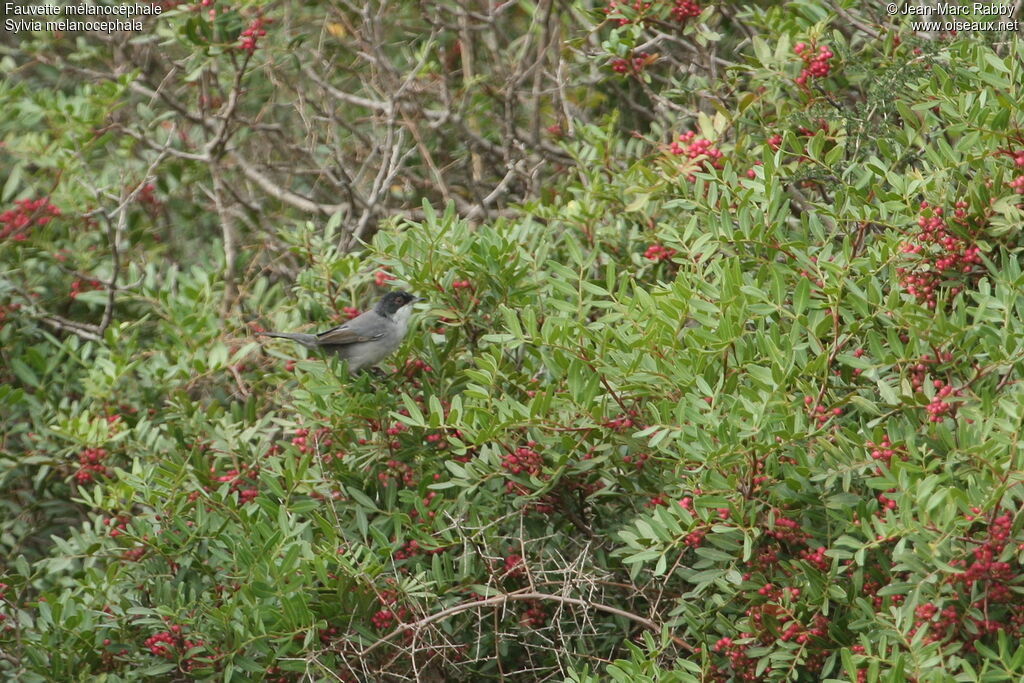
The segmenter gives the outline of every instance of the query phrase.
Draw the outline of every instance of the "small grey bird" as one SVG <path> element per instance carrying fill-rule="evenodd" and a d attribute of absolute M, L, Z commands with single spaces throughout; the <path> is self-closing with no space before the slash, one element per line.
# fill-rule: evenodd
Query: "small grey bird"
<path fill-rule="evenodd" d="M 374 308 L 361 314 L 354 319 L 318 334 L 271 332 L 259 333 L 265 336 L 293 340 L 311 349 L 320 349 L 335 354 L 342 360 L 347 360 L 350 373 L 374 366 L 397 349 L 406 335 L 413 304 L 423 300 L 404 291 L 397 290 L 388 293 L 378 301 Z"/>

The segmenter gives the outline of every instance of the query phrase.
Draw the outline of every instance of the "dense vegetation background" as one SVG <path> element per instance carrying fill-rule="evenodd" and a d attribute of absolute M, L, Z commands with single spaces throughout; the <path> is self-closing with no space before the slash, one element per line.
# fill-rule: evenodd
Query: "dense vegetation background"
<path fill-rule="evenodd" d="M 1024 675 L 1024 449 L 1024 308 L 1021 260 L 1024 181 L 1024 74 L 1019 30 L 914 30 L 910 17 L 854 0 L 775 2 L 453 0 L 285 3 L 164 1 L 140 31 L 113 33 L 2 32 L 0 71 L 0 678 L 20 681 L 125 680 L 1019 681 Z M 343 378 L 338 367 L 283 342 L 259 343 L 256 330 L 322 328 L 353 316 L 393 286 L 427 296 L 408 341 L 376 377 Z"/>

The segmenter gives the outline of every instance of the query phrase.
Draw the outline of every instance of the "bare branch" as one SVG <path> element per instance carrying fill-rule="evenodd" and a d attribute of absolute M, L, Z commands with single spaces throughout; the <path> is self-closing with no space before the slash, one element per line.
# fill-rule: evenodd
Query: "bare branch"
<path fill-rule="evenodd" d="M 432 623 L 446 619 L 451 616 L 470 610 L 488 606 L 503 606 L 512 601 L 548 601 L 602 611 L 620 616 L 640 624 L 653 632 L 660 634 L 663 628 L 651 620 L 618 608 L 581 599 L 551 594 L 534 592 L 528 588 L 522 590 L 458 604 L 414 622 L 401 625 L 363 650 L 358 656 L 364 658 L 377 648 L 396 636 L 409 630 L 417 631 Z M 696 652 L 695 648 L 677 636 L 670 636 L 676 645 L 690 652 Z"/>

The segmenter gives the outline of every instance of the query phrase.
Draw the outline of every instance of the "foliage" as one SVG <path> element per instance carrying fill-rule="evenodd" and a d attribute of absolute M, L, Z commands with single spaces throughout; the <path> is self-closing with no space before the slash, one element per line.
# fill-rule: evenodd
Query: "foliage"
<path fill-rule="evenodd" d="M 1017 681 L 1024 673 L 1022 458 L 1024 327 L 1020 234 L 1024 177 L 1021 43 L 1008 34 L 913 32 L 909 17 L 882 19 L 853 2 L 700 6 L 691 2 L 505 5 L 481 11 L 453 2 L 406 4 L 219 5 L 174 6 L 135 40 L 82 34 L 74 45 L 44 32 L 27 36 L 3 56 L 3 179 L 0 218 L 0 673 L 16 680 L 659 680 Z M 394 285 L 426 296 L 407 341 L 379 375 L 346 377 L 336 362 L 251 333 L 342 322 Z"/>

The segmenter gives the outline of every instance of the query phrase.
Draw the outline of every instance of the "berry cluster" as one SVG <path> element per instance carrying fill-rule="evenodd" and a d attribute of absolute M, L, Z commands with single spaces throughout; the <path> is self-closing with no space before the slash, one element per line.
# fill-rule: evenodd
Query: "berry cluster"
<path fill-rule="evenodd" d="M 445 450 L 448 446 L 446 435 L 442 432 L 425 435 L 425 441 L 433 446 L 436 450 Z"/>
<path fill-rule="evenodd" d="M 912 389 L 916 392 L 924 392 L 924 385 L 929 369 L 941 363 L 950 363 L 953 359 L 952 353 L 948 352 L 942 352 L 933 357 L 931 354 L 925 354 L 915 363 L 909 366 L 908 371 Z"/>
<path fill-rule="evenodd" d="M 985 637 L 1003 631 L 1018 640 L 1024 632 L 1024 612 L 1016 604 L 1011 610 L 1010 618 L 1004 622 L 996 619 L 976 616 L 972 613 L 962 613 L 956 604 L 948 605 L 940 610 L 934 602 L 928 602 L 915 609 L 915 626 L 910 630 L 911 637 L 922 628 L 927 626 L 928 632 L 924 639 L 924 643 L 939 642 L 962 643 L 964 652 L 975 652 L 977 648 L 975 642 Z M 975 613 L 984 615 L 983 610 Z"/>
<path fill-rule="evenodd" d="M 1014 165 L 1018 168 L 1024 168 L 1024 150 L 1008 150 L 1000 150 L 999 154 L 1003 154 L 1009 156 L 1013 159 Z M 1017 194 L 1024 194 L 1024 175 L 1021 175 L 1008 182 L 1009 187 Z"/>
<path fill-rule="evenodd" d="M 865 349 L 861 348 L 857 348 L 853 353 L 853 357 L 858 358 L 863 357 L 865 353 Z M 863 373 L 863 368 L 852 368 L 852 376 L 858 376 Z"/>
<path fill-rule="evenodd" d="M 541 628 L 547 623 L 548 615 L 546 611 L 539 602 L 528 602 L 529 606 L 523 613 L 521 619 L 522 625 L 532 628 Z"/>
<path fill-rule="evenodd" d="M 698 548 L 703 544 L 705 537 L 710 529 L 711 524 L 701 524 L 689 532 L 684 538 L 684 545 L 690 548 Z M 696 517 L 693 497 L 686 496 L 679 500 L 679 506 L 688 511 L 692 516 Z M 694 491 L 694 495 L 701 495 L 700 489 Z"/>
<path fill-rule="evenodd" d="M 777 639 L 784 642 L 793 641 L 803 646 L 813 638 L 826 638 L 828 630 L 828 618 L 819 613 L 815 615 L 810 626 L 806 625 L 778 603 L 783 600 L 784 590 L 793 600 L 799 596 L 799 589 L 787 589 L 781 590 L 774 588 L 770 591 L 764 592 L 771 584 L 763 588 L 758 593 L 768 598 L 770 602 L 749 608 L 746 612 L 752 626 L 760 635 L 759 640 Z"/>
<path fill-rule="evenodd" d="M 796 79 L 796 83 L 802 86 L 806 84 L 809 79 L 827 77 L 832 69 L 829 60 L 835 55 L 828 47 L 823 45 L 818 48 L 817 52 L 805 43 L 801 42 L 794 45 L 794 52 L 803 59 L 805 66 Z"/>
<path fill-rule="evenodd" d="M 533 448 L 538 444 L 533 441 L 529 441 L 525 447 L 518 447 L 513 452 L 508 454 L 503 458 L 502 467 L 509 472 L 513 474 L 519 474 L 525 472 L 532 475 L 536 475 L 540 473 L 543 465 L 543 457 Z"/>
<path fill-rule="evenodd" d="M 809 534 L 802 530 L 798 521 L 781 515 L 781 512 L 776 512 L 776 516 L 774 521 L 774 525 L 770 527 L 765 527 L 764 531 L 765 535 L 787 544 L 791 546 L 796 545 L 805 545 L 809 538 Z"/>
<path fill-rule="evenodd" d="M 168 630 L 159 632 L 151 636 L 144 641 L 144 645 L 154 655 L 171 660 L 176 659 L 181 655 L 195 648 L 202 647 L 205 641 L 199 640 L 193 641 L 182 637 L 182 627 L 177 624 L 171 624 Z M 191 657 L 182 662 L 182 668 L 186 671 L 190 670 L 195 663 Z"/>
<path fill-rule="evenodd" d="M 242 464 L 239 468 L 228 469 L 223 475 L 216 475 L 216 467 L 211 467 L 210 471 L 213 481 L 221 483 L 229 483 L 229 494 L 237 493 L 239 497 L 239 504 L 245 504 L 251 502 L 259 495 L 259 490 L 255 486 L 259 479 L 259 465 Z"/>
<path fill-rule="evenodd" d="M 410 539 L 398 550 L 393 553 L 393 557 L 397 561 L 408 559 L 420 554 L 421 550 L 419 543 L 415 539 Z"/>
<path fill-rule="evenodd" d="M 311 434 L 309 429 L 305 428 L 300 428 L 296 430 L 294 435 L 291 440 L 291 444 L 296 447 L 299 452 L 303 454 L 314 452 L 321 453 L 330 450 L 333 444 L 333 440 L 329 438 L 330 428 L 326 427 L 320 427 Z"/>
<path fill-rule="evenodd" d="M 629 454 L 622 456 L 623 463 L 627 465 L 632 465 L 638 470 L 642 469 L 649 458 L 649 454 L 642 452 L 635 455 Z"/>
<path fill-rule="evenodd" d="M 830 409 L 821 403 L 815 404 L 815 397 L 807 395 L 804 399 L 805 406 L 808 410 L 809 414 L 815 421 L 819 428 L 825 425 L 831 419 L 842 415 L 842 408 L 838 407 L 834 407 Z"/>
<path fill-rule="evenodd" d="M 406 607 L 396 605 L 398 601 L 398 592 L 394 590 L 382 590 L 378 596 L 378 600 L 382 607 L 371 617 L 371 621 L 374 627 L 379 630 L 384 630 L 390 628 L 397 622 L 402 623 L 409 617 L 410 613 Z"/>
<path fill-rule="evenodd" d="M 505 482 L 505 492 L 510 496 L 526 497 L 532 500 L 523 507 L 543 515 L 550 515 L 554 513 L 557 508 L 558 501 L 555 493 L 548 493 L 538 497 L 534 494 L 536 493 L 527 486 L 511 479 Z"/>
<path fill-rule="evenodd" d="M 877 461 L 882 461 L 889 466 L 894 455 L 900 454 L 901 459 L 906 460 L 908 455 L 899 447 L 894 447 L 886 434 L 878 444 L 871 441 L 865 441 L 865 447 L 869 450 L 871 458 Z"/>
<path fill-rule="evenodd" d="M 389 459 L 386 463 L 386 469 L 377 474 L 378 479 L 383 485 L 387 485 L 393 482 L 399 485 L 403 485 L 407 487 L 413 487 L 416 482 L 415 472 L 411 466 L 394 459 Z"/>
<path fill-rule="evenodd" d="M 101 283 L 97 280 L 85 280 L 81 278 L 77 278 L 72 282 L 69 294 L 71 299 L 75 299 L 84 292 L 89 291 L 93 291 L 101 288 Z"/>
<path fill-rule="evenodd" d="M 110 470 L 102 464 L 108 455 L 107 450 L 102 448 L 86 448 L 77 455 L 79 467 L 74 476 L 76 482 L 81 485 L 93 482 L 95 477 L 110 477 Z"/>
<path fill-rule="evenodd" d="M 643 52 L 637 52 L 630 59 L 622 58 L 613 59 L 610 63 L 612 70 L 623 75 L 641 73 L 647 65 L 653 62 L 653 58 L 649 53 Z"/>
<path fill-rule="evenodd" d="M 915 634 L 919 629 L 927 624 L 930 632 L 926 637 L 926 642 L 937 642 L 947 639 L 957 627 L 960 621 L 956 605 L 951 605 L 940 611 L 934 603 L 930 602 L 918 606 L 915 610 L 915 626 L 910 633 Z M 939 620 L 934 618 L 939 614 Z"/>
<path fill-rule="evenodd" d="M 200 0 L 200 2 L 193 7 L 193 11 L 198 11 L 204 8 L 208 8 L 208 15 L 211 20 L 215 19 L 217 15 L 217 12 L 214 6 L 216 0 Z"/>
<path fill-rule="evenodd" d="M 671 11 L 671 17 L 681 24 L 685 24 L 691 18 L 699 16 L 702 10 L 698 3 L 692 0 L 674 0 L 674 5 Z"/>
<path fill-rule="evenodd" d="M 878 517 L 884 519 L 887 512 L 892 511 L 896 511 L 899 507 L 897 502 L 884 494 L 887 493 L 895 493 L 895 489 L 888 489 L 885 493 L 879 494 L 877 498 L 879 505 Z"/>
<path fill-rule="evenodd" d="M 407 378 L 417 374 L 429 374 L 433 372 L 433 368 L 424 361 L 417 359 L 409 359 L 406 363 L 403 373 Z"/>
<path fill-rule="evenodd" d="M 139 189 L 136 199 L 138 202 L 148 209 L 153 210 L 160 208 L 163 204 L 156 196 L 156 187 L 151 183 L 147 183 Z"/>
<path fill-rule="evenodd" d="M 965 279 L 977 277 L 976 267 L 982 264 L 979 247 L 952 233 L 943 217 L 943 207 L 932 207 L 926 202 L 921 202 L 922 212 L 917 221 L 917 229 L 901 247 L 903 253 L 914 259 L 913 266 L 897 269 L 905 290 L 922 304 L 931 309 L 936 307 L 938 292 L 943 285 L 950 284 L 949 294 L 954 297 L 962 291 Z M 956 203 L 955 220 L 962 225 L 966 225 L 966 203 L 961 201 Z"/>
<path fill-rule="evenodd" d="M 674 155 L 687 157 L 700 162 L 702 167 L 707 170 L 713 169 L 720 169 L 724 167 L 723 154 L 710 140 L 697 137 L 693 130 L 679 135 L 677 141 L 673 141 L 669 146 L 669 152 Z M 695 182 L 696 176 L 692 173 L 688 175 L 689 182 Z"/>
<path fill-rule="evenodd" d="M 127 532 L 127 526 L 131 518 L 126 514 L 122 513 L 114 517 L 104 519 L 102 523 L 105 526 L 110 528 L 109 536 L 112 538 L 116 538 Z"/>
<path fill-rule="evenodd" d="M 128 562 L 137 562 L 145 556 L 146 552 L 146 546 L 137 546 L 132 548 L 126 549 L 124 553 L 123 552 L 120 558 Z"/>
<path fill-rule="evenodd" d="M 389 282 L 395 280 L 396 278 L 384 269 L 379 269 L 374 276 L 374 280 L 375 284 L 379 287 L 383 287 Z"/>
<path fill-rule="evenodd" d="M 503 576 L 509 578 L 525 576 L 525 566 L 523 557 L 518 554 L 512 553 L 504 558 L 503 565 Z"/>
<path fill-rule="evenodd" d="M 390 610 L 383 609 L 385 610 L 379 610 L 371 617 L 371 621 L 374 627 L 379 630 L 384 630 L 390 627 L 394 622 L 396 618 L 395 614 Z"/>
<path fill-rule="evenodd" d="M 830 624 L 829 618 L 819 612 L 814 615 L 808 623 L 792 611 L 801 593 L 800 588 L 780 587 L 768 582 L 757 590 L 758 599 L 766 600 L 745 610 L 750 630 L 739 634 L 739 642 L 727 637 L 719 639 L 711 650 L 723 654 L 729 659 L 726 668 L 713 667 L 712 680 L 719 681 L 734 680 L 747 681 L 766 680 L 771 669 L 767 668 L 761 671 L 757 668 L 759 656 L 748 656 L 748 647 L 768 646 L 775 642 L 794 642 L 806 650 L 806 659 L 802 667 L 809 672 L 819 671 L 827 656 L 824 648 L 811 646 L 812 640 L 820 641 L 827 638 Z"/>
<path fill-rule="evenodd" d="M 690 548 L 697 548 L 702 546 L 705 538 L 709 530 L 707 527 L 701 527 L 689 532 L 684 538 L 683 543 Z"/>
<path fill-rule="evenodd" d="M 610 19 L 617 21 L 620 26 L 630 24 L 633 20 L 626 14 L 636 14 L 638 17 L 644 15 L 651 7 L 654 2 L 643 0 L 635 0 L 631 3 L 618 0 L 609 0 L 608 4 L 603 11 Z M 623 13 L 622 7 L 628 8 L 627 12 Z"/>
<path fill-rule="evenodd" d="M 659 244 L 650 244 L 644 254 L 644 258 L 655 262 L 668 261 L 672 259 L 676 254 L 676 250 Z"/>
<path fill-rule="evenodd" d="M 769 665 L 761 673 L 757 672 L 758 657 L 751 657 L 747 655 L 748 645 L 736 642 L 730 637 L 723 637 L 716 642 L 711 650 L 725 656 L 734 676 L 728 676 L 726 671 L 720 669 L 716 666 L 712 667 L 712 680 L 717 681 L 721 680 L 756 681 L 771 673 L 772 669 Z M 740 638 L 747 641 L 752 635 L 748 633 L 741 633 Z"/>
<path fill-rule="evenodd" d="M 437 496 L 437 492 L 433 491 L 427 493 L 421 502 L 424 508 L 429 508 Z M 415 519 L 420 515 L 419 509 L 413 509 L 409 512 L 410 518 Z M 426 510 L 426 517 L 432 519 L 436 517 L 436 512 L 432 510 Z M 434 481 L 439 481 L 441 478 L 440 474 L 434 474 L 433 477 Z"/>
<path fill-rule="evenodd" d="M 25 241 L 28 236 L 28 231 L 33 227 L 42 227 L 49 223 L 53 218 L 61 215 L 60 209 L 49 202 L 49 199 L 44 197 L 35 200 L 23 199 L 15 201 L 16 208 L 0 213 L 0 240 Z"/>
<path fill-rule="evenodd" d="M 826 555 L 827 550 L 824 546 L 820 546 L 814 550 L 808 549 L 801 550 L 798 556 L 808 562 L 822 572 L 827 571 L 830 563 Z"/>
<path fill-rule="evenodd" d="M 603 423 L 603 426 L 614 431 L 620 432 L 625 431 L 638 426 L 636 419 L 639 414 L 637 410 L 633 409 L 629 409 L 626 413 L 621 414 Z"/>
<path fill-rule="evenodd" d="M 262 17 L 256 17 L 250 24 L 241 34 L 239 49 L 249 52 L 251 55 L 257 48 L 257 43 L 258 39 L 266 35 L 266 31 L 263 27 L 270 21 Z"/>
<path fill-rule="evenodd" d="M 175 637 L 168 631 L 161 631 L 146 639 L 144 644 L 150 651 L 154 655 L 170 659 L 176 656 L 177 643 Z"/>
<path fill-rule="evenodd" d="M 655 0 L 635 0 L 631 3 L 620 0 L 610 0 L 603 12 L 611 19 L 617 21 L 620 26 L 626 25 L 638 20 L 646 19 L 646 16 L 655 5 Z M 658 0 L 659 17 L 667 10 L 668 16 L 682 26 L 691 19 L 700 15 L 702 10 L 699 4 L 693 0 L 671 0 L 671 7 L 666 7 L 670 0 Z M 624 13 L 623 8 L 627 8 Z"/>
<path fill-rule="evenodd" d="M 950 384 L 936 378 L 933 384 L 937 392 L 925 408 L 929 415 L 929 421 L 935 423 L 940 422 L 946 417 L 951 417 L 955 416 L 956 410 L 956 405 L 950 399 L 962 396 L 963 390 L 954 389 Z"/>
<path fill-rule="evenodd" d="M 1010 583 L 1019 578 L 1010 563 L 1000 560 L 1011 536 L 1013 523 L 1010 515 L 1005 513 L 992 520 L 988 527 L 988 538 L 973 550 L 970 562 L 963 560 L 951 562 L 952 566 L 961 566 L 964 572 L 950 576 L 950 583 L 962 583 L 968 595 L 977 585 L 984 593 L 977 606 L 984 607 L 984 603 L 1007 603 L 1014 599 L 1014 593 Z"/>
<path fill-rule="evenodd" d="M 318 635 L 319 639 L 324 645 L 328 645 L 339 637 L 340 633 L 340 629 L 336 626 L 329 626 L 321 630 Z"/>

